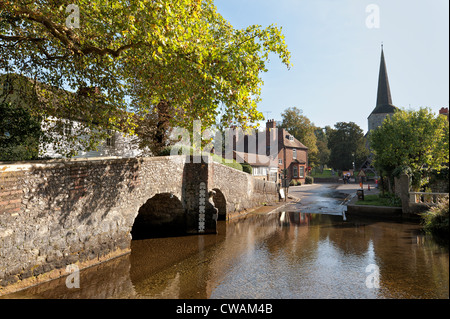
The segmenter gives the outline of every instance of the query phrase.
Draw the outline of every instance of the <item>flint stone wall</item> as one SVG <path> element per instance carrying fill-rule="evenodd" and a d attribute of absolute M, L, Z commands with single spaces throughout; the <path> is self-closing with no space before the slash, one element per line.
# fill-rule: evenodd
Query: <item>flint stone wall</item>
<path fill-rule="evenodd" d="M 12 164 L 0 164 L 0 295 L 12 291 L 46 280 L 66 275 L 65 270 L 66 265 L 73 264 L 79 265 L 80 269 L 129 252 L 131 241 L 131 230 L 140 207 L 157 194 L 169 193 L 179 199 L 186 208 L 184 189 L 189 181 L 183 180 L 186 160 L 184 156 L 162 157 L 130 159 L 93 158 L 89 159 L 40 161 Z M 250 175 L 220 164 L 210 162 L 212 166 L 208 171 L 208 190 L 217 189 L 221 191 L 226 199 L 227 213 L 246 210 L 266 202 L 278 200 L 275 183 L 255 179 Z"/>

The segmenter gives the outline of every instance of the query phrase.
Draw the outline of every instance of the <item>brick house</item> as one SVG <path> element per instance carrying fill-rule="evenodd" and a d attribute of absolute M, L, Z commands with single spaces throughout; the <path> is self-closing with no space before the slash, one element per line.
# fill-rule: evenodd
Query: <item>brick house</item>
<path fill-rule="evenodd" d="M 283 176 L 283 172 L 286 171 L 286 175 L 287 183 L 289 183 L 293 180 L 303 183 L 304 185 L 308 170 L 308 148 L 287 131 L 283 128 L 276 128 L 276 123 L 273 119 L 266 122 L 266 142 L 268 146 L 270 142 L 270 131 L 276 129 L 278 146 L 278 178 L 281 183 Z"/>
<path fill-rule="evenodd" d="M 255 171 L 261 170 L 261 166 L 267 173 L 267 180 L 275 181 L 281 185 L 284 178 L 283 172 L 286 171 L 286 177 L 288 185 L 293 179 L 304 184 L 308 166 L 308 148 L 283 128 L 277 128 L 275 120 L 269 120 L 266 124 L 265 134 L 264 131 L 251 134 L 246 134 L 242 136 L 233 136 L 233 150 L 235 154 L 240 154 L 239 158 L 244 158 L 244 162 L 250 164 Z M 264 154 L 263 159 L 269 158 L 264 166 L 256 161 L 247 160 L 247 154 L 253 154 L 251 153 Z M 243 142 L 240 150 L 238 146 L 239 141 Z M 258 148 L 266 146 L 266 150 L 259 150 Z M 265 143 L 262 141 L 265 135 Z"/>

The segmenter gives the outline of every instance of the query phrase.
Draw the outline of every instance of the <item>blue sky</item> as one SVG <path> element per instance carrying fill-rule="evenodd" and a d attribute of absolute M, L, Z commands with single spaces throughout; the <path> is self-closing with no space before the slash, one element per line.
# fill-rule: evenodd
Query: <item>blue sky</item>
<path fill-rule="evenodd" d="M 316 125 L 322 127 L 340 122 L 354 122 L 367 132 L 367 117 L 375 107 L 381 47 L 383 43 L 393 102 L 395 106 L 407 109 L 416 109 L 429 106 L 436 114 L 441 107 L 448 107 L 449 101 L 449 0 L 443 0 L 295 0 L 215 0 L 218 12 L 237 29 L 256 24 L 264 26 L 275 24 L 282 27 L 292 58 L 293 67 L 289 70 L 274 55 L 268 66 L 269 71 L 263 75 L 262 101 L 258 107 L 266 117 L 281 121 L 281 114 L 287 107 L 297 106 Z M 379 27 L 368 28 L 366 21 L 375 11 L 366 12 L 367 6 L 374 4 L 379 10 Z"/>

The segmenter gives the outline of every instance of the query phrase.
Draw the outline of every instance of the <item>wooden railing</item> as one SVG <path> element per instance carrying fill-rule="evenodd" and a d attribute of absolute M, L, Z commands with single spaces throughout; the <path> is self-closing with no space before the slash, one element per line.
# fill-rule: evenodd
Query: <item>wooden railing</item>
<path fill-rule="evenodd" d="M 413 203 L 437 204 L 441 198 L 443 198 L 449 195 L 448 193 L 442 193 L 422 192 L 411 192 L 409 193 L 410 197 L 410 202 Z"/>

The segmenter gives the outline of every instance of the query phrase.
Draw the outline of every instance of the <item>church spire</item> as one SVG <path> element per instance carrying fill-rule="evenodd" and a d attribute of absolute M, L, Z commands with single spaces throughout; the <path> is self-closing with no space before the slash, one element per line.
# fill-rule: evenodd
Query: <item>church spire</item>
<path fill-rule="evenodd" d="M 389 82 L 387 72 L 386 64 L 384 55 L 383 44 L 381 46 L 381 59 L 379 73 L 378 86 L 377 99 L 376 106 L 372 113 L 394 113 L 395 109 L 395 106 L 393 106 Z"/>
<path fill-rule="evenodd" d="M 391 105 L 392 101 L 387 71 L 384 55 L 383 47 L 383 43 L 382 45 L 381 52 L 381 60 L 379 74 L 378 89 L 377 100 L 377 104 L 375 105 L 379 106 L 385 104 Z"/>

